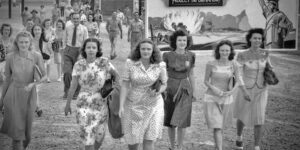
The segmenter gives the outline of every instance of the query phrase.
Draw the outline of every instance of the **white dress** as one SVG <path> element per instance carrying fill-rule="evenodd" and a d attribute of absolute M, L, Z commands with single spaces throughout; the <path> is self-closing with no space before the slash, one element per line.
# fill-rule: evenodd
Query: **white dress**
<path fill-rule="evenodd" d="M 146 70 L 143 65 L 140 61 L 135 62 L 128 59 L 125 66 L 126 66 L 122 79 L 131 83 L 131 88 L 128 93 L 127 98 L 124 105 L 124 116 L 122 116 L 122 125 L 124 133 L 124 137 L 126 142 L 131 145 L 134 144 L 141 143 L 145 140 L 155 140 L 161 137 L 162 133 L 164 114 L 164 104 L 163 99 L 161 95 L 153 97 L 150 96 L 148 92 L 149 88 L 154 82 L 160 78 L 163 83 L 167 82 L 166 66 L 164 62 L 157 64 L 151 64 L 149 68 Z"/>

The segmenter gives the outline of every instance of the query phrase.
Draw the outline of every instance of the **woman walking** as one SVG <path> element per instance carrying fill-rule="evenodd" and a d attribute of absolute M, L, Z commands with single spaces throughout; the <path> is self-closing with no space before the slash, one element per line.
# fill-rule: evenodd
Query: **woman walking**
<path fill-rule="evenodd" d="M 159 50 L 151 40 L 142 40 L 131 54 L 125 65 L 125 70 L 123 75 L 120 96 L 120 105 L 119 116 L 121 117 L 125 140 L 130 150 L 138 150 L 139 144 L 143 142 L 143 150 L 154 150 L 154 143 L 156 139 L 161 137 L 162 133 L 164 112 L 163 114 L 163 100 L 161 94 L 166 88 L 167 76 L 165 63 L 161 59 L 161 55 Z M 157 90 L 152 89 L 151 87 L 157 80 L 161 80 L 161 86 L 157 88 Z"/>
<path fill-rule="evenodd" d="M 81 54 L 83 59 L 78 60 L 75 64 L 73 69 L 72 76 L 71 86 L 68 94 L 67 101 L 65 108 L 65 115 L 71 112 L 71 100 L 79 83 L 81 87 L 80 93 L 77 98 L 77 109 L 76 116 L 77 122 L 80 127 L 80 136 L 85 146 L 85 150 L 98 150 L 102 144 L 105 135 L 105 131 L 107 123 L 108 112 L 106 99 L 101 96 L 99 91 L 100 91 L 104 84 L 106 79 L 112 74 L 118 82 L 119 78 L 118 74 L 113 65 L 109 62 L 107 58 L 101 57 L 102 53 L 101 44 L 98 39 L 93 38 L 89 38 L 84 41 Z"/>
<path fill-rule="evenodd" d="M 241 69 L 241 73 L 243 74 L 243 79 L 244 83 L 242 87 L 238 92 L 236 100 L 235 111 L 235 116 L 238 120 L 237 121 L 237 138 L 236 145 L 238 149 L 243 149 L 242 134 L 245 126 L 250 127 L 254 127 L 254 140 L 255 150 L 260 150 L 259 144 L 262 136 L 262 127 L 264 123 L 265 119 L 265 114 L 268 96 L 268 86 L 264 82 L 264 78 L 263 73 L 266 66 L 270 62 L 267 51 L 262 49 L 264 41 L 264 30 L 260 28 L 255 28 L 249 30 L 246 36 L 247 43 L 250 48 L 246 51 L 242 52 L 238 54 L 237 59 Z"/>
<path fill-rule="evenodd" d="M 26 31 L 20 31 L 16 36 L 14 43 L 13 52 L 7 56 L 5 68 L 5 74 L 6 78 L 3 86 L 2 95 L 0 101 L 0 111 L 4 105 L 4 118 L 3 123 L 1 127 L 1 133 L 7 134 L 12 140 L 13 150 L 21 150 L 26 149 L 30 142 L 31 138 L 33 115 L 36 108 L 36 85 L 46 80 L 46 75 L 43 63 L 42 56 L 34 51 L 32 51 L 32 37 L 30 33 Z M 41 76 L 40 81 L 35 75 L 35 71 L 37 68 L 41 71 Z"/>
<path fill-rule="evenodd" d="M 232 43 L 228 39 L 220 42 L 217 46 L 215 50 L 215 60 L 209 61 L 206 65 L 205 77 L 204 82 L 208 89 L 205 93 L 203 100 L 204 100 L 204 112 L 207 125 L 209 129 L 213 129 L 213 133 L 215 142 L 215 150 L 222 150 L 223 141 L 222 136 L 223 138 L 223 128 L 231 125 L 233 116 L 232 109 L 233 97 L 233 93 L 236 91 L 238 83 L 233 85 L 234 79 L 240 79 L 240 76 L 238 72 L 238 68 L 237 63 L 233 61 L 235 54 Z"/>
<path fill-rule="evenodd" d="M 177 128 L 177 149 L 182 150 L 183 148 L 183 141 L 185 133 L 185 129 L 191 125 L 191 120 L 192 102 L 195 97 L 195 80 L 194 76 L 195 56 L 193 52 L 188 51 L 188 48 L 190 45 L 191 40 L 185 32 L 181 30 L 177 30 L 171 35 L 170 40 L 170 46 L 174 51 L 163 53 L 163 59 L 166 63 L 168 75 L 169 78 L 167 84 L 167 94 L 164 107 L 165 113 L 164 125 L 168 127 L 168 133 L 171 146 L 170 150 L 175 150 L 175 144 L 176 126 Z"/>

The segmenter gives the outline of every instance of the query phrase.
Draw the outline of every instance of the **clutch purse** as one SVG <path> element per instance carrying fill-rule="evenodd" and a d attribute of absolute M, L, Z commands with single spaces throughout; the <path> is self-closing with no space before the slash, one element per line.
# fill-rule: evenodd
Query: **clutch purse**
<path fill-rule="evenodd" d="M 267 61 L 266 66 L 263 73 L 264 79 L 264 83 L 270 85 L 275 85 L 279 83 L 279 81 L 276 75 L 273 71 L 269 63 Z"/>
<path fill-rule="evenodd" d="M 40 81 L 42 77 L 42 74 L 40 70 L 38 65 L 34 65 L 34 78 L 36 81 Z"/>
<path fill-rule="evenodd" d="M 153 90 L 155 90 L 157 92 L 160 90 L 162 83 L 163 82 L 159 79 L 153 83 L 150 88 Z"/>

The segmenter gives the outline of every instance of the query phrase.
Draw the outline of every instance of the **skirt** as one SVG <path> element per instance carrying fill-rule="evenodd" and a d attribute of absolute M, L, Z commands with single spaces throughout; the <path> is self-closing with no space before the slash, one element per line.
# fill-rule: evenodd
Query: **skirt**
<path fill-rule="evenodd" d="M 24 90 L 24 85 L 21 85 L 13 82 L 9 86 L 7 91 L 4 97 L 4 118 L 2 126 L 0 132 L 6 134 L 14 140 L 25 140 L 29 142 L 31 138 L 31 131 L 33 119 L 34 112 L 36 108 L 36 98 L 37 94 L 36 91 L 36 87 L 33 87 L 31 91 L 28 92 Z"/>
<path fill-rule="evenodd" d="M 179 79 L 169 78 L 167 84 L 168 86 L 166 92 L 166 96 L 164 108 L 165 113 L 164 126 L 171 127 L 176 127 L 185 128 L 190 126 L 191 124 L 192 101 L 192 91 L 190 83 L 188 79 Z"/>
<path fill-rule="evenodd" d="M 234 117 L 240 120 L 248 127 L 252 127 L 255 125 L 263 125 L 265 120 L 265 113 L 267 104 L 268 96 L 268 88 L 266 87 L 261 89 L 256 86 L 254 88 L 248 89 L 247 89 L 250 95 L 251 102 L 245 100 L 243 92 L 240 88 L 238 92 L 235 103 L 234 112 Z"/>
<path fill-rule="evenodd" d="M 217 128 L 221 129 L 225 127 L 229 127 L 232 125 L 233 119 L 233 107 L 232 109 L 233 103 L 233 96 L 230 96 L 226 98 L 227 100 L 224 101 L 224 103 L 219 103 L 220 99 L 220 97 L 206 94 L 204 96 L 204 113 L 207 125 L 209 129 L 212 129 Z"/>

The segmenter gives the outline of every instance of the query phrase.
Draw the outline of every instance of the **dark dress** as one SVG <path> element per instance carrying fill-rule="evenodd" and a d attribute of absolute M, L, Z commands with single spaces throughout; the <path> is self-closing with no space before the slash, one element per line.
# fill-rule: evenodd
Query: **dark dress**
<path fill-rule="evenodd" d="M 166 95 L 164 108 L 165 112 L 164 126 L 171 127 L 180 127 L 182 128 L 189 127 L 191 123 L 192 98 L 192 88 L 190 82 L 188 78 L 190 70 L 195 66 L 195 54 L 191 52 L 187 51 L 183 54 L 178 54 L 174 51 L 163 53 L 163 59 L 166 63 L 168 76 L 167 88 L 166 90 L 167 94 Z"/>

